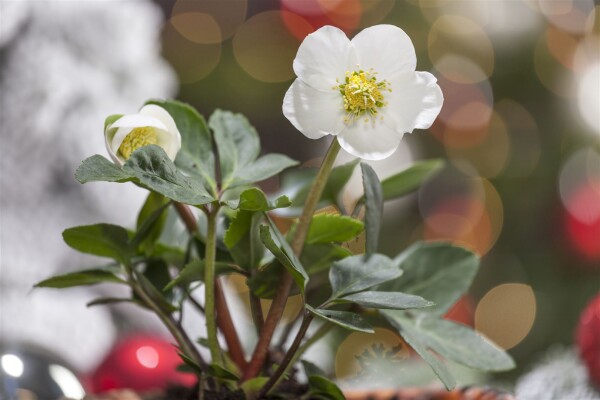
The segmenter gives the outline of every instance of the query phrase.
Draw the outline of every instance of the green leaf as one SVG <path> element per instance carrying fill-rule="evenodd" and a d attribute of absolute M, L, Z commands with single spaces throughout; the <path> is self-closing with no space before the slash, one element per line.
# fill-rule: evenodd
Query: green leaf
<path fill-rule="evenodd" d="M 245 168 L 238 170 L 229 187 L 262 181 L 275 175 L 286 169 L 299 164 L 297 163 L 299 162 L 281 154 L 268 154 L 262 157 L 261 157 Z"/>
<path fill-rule="evenodd" d="M 317 172 L 317 168 L 301 168 L 285 171 L 281 176 L 281 186 L 280 195 L 287 195 L 292 201 L 291 207 L 283 210 L 278 210 L 278 214 L 286 216 L 300 216 L 309 191 L 316 176 Z M 331 204 L 336 204 L 340 208 L 342 203 L 338 201 L 343 189 L 349 180 L 355 167 L 359 160 L 356 160 L 349 163 L 333 168 L 331 172 L 317 208 L 321 208 Z"/>
<path fill-rule="evenodd" d="M 369 288 L 397 278 L 402 274 L 402 270 L 393 264 L 392 260 L 383 255 L 376 254 L 370 255 L 359 255 L 348 257 L 333 264 L 330 270 L 329 277 L 332 287 L 333 292 L 331 297 L 334 299 L 365 290 Z"/>
<path fill-rule="evenodd" d="M 367 164 L 361 163 L 366 210 L 365 219 L 366 243 L 366 254 L 375 253 L 377 250 L 380 230 L 380 226 L 383 212 L 383 197 L 381 184 L 374 170 Z"/>
<path fill-rule="evenodd" d="M 386 309 L 412 309 L 429 307 L 435 304 L 420 297 L 398 292 L 363 291 L 363 292 L 351 294 L 338 299 L 336 302 L 350 302 L 355 303 L 367 308 Z"/>
<path fill-rule="evenodd" d="M 309 275 L 315 274 L 330 268 L 333 262 L 352 256 L 352 252 L 346 248 L 335 244 L 316 244 L 312 245 L 305 245 L 302 253 L 299 259 Z"/>
<path fill-rule="evenodd" d="M 419 341 L 435 352 L 448 359 L 460 364 L 473 368 L 485 371 L 504 371 L 514 368 L 515 364 L 511 357 L 503 350 L 467 326 L 440 318 L 421 316 L 414 319 L 399 311 L 383 311 L 382 313 L 392 325 L 401 331 L 407 331 L 419 337 Z"/>
<path fill-rule="evenodd" d="M 202 260 L 196 259 L 185 265 L 177 277 L 166 284 L 162 290 L 165 291 L 171 290 L 173 287 L 181 285 L 187 285 L 194 282 L 204 280 L 204 261 Z M 233 265 L 217 261 L 215 264 L 215 274 L 216 276 L 233 273 L 239 273 L 240 271 Z"/>
<path fill-rule="evenodd" d="M 346 311 L 341 311 L 321 309 L 316 309 L 307 304 L 306 309 L 318 317 L 342 327 L 350 330 L 368 333 L 374 333 L 374 328 L 358 314 Z"/>
<path fill-rule="evenodd" d="M 250 188 L 243 191 L 240 195 L 239 200 L 226 201 L 225 204 L 231 208 L 250 211 L 267 211 L 279 208 L 288 207 L 291 203 L 289 199 L 285 196 L 280 196 L 274 201 L 269 201 L 264 192 L 257 188 Z"/>
<path fill-rule="evenodd" d="M 381 184 L 383 191 L 383 199 L 388 200 L 400 197 L 410 193 L 417 189 L 427 180 L 437 173 L 445 164 L 443 160 L 439 159 L 432 159 L 419 162 L 404 170 L 383 180 Z"/>
<path fill-rule="evenodd" d="M 322 376 L 309 376 L 309 392 L 312 399 L 316 399 L 341 400 L 345 400 L 346 398 L 340 388 L 334 383 L 328 379 Z"/>
<path fill-rule="evenodd" d="M 257 132 L 243 115 L 216 109 L 209 119 L 209 125 L 214 133 L 214 137 L 218 147 L 221 170 L 222 187 L 227 188 L 233 179 L 236 172 L 248 167 L 258 156 L 260 152 L 260 144 Z"/>
<path fill-rule="evenodd" d="M 120 298 L 106 297 L 102 297 L 91 301 L 86 304 L 86 307 L 91 307 L 101 305 L 108 305 L 122 303 L 129 303 L 134 302 L 133 299 L 129 298 Z"/>
<path fill-rule="evenodd" d="M 343 205 L 340 200 L 341 194 L 346 184 L 347 184 L 351 177 L 357 164 L 359 163 L 360 159 L 355 159 L 355 160 L 333 168 L 331 172 L 324 190 L 323 198 L 328 199 L 342 210 L 343 210 Z"/>
<path fill-rule="evenodd" d="M 153 258 L 148 260 L 147 260 L 143 274 L 144 278 L 153 286 L 152 292 L 161 296 L 164 301 L 170 305 L 175 304 L 175 293 L 171 290 L 162 290 L 172 280 L 168 264 L 163 260 L 159 258 Z"/>
<path fill-rule="evenodd" d="M 178 354 L 186 366 L 187 366 L 199 376 L 203 375 L 203 371 L 199 364 L 197 363 L 189 357 L 181 352 L 182 351 L 178 351 Z"/>
<path fill-rule="evenodd" d="M 292 276 L 303 294 L 309 278 L 305 270 L 285 239 L 269 218 L 269 226 L 263 224 L 260 228 L 260 237 L 262 242 L 284 266 Z M 274 235 L 270 235 L 272 231 Z"/>
<path fill-rule="evenodd" d="M 346 216 L 330 214 L 318 214 L 313 217 L 307 237 L 307 244 L 327 243 L 336 242 L 343 242 L 351 240 L 358 236 L 362 231 L 364 226 L 361 221 Z"/>
<path fill-rule="evenodd" d="M 305 373 L 307 377 L 314 376 L 326 376 L 325 372 L 323 370 L 313 363 L 305 360 L 301 360 L 302 365 L 304 369 Z"/>
<path fill-rule="evenodd" d="M 426 344 L 422 342 L 418 332 L 410 329 L 405 329 L 395 322 L 389 321 L 395 326 L 399 333 L 410 346 L 427 362 L 434 372 L 440 379 L 448 391 L 455 388 L 456 384 L 456 381 L 443 361 L 435 354 L 428 349 Z M 391 318 L 385 315 L 389 319 Z"/>
<path fill-rule="evenodd" d="M 418 243 L 410 247 L 394 259 L 395 265 L 404 271 L 403 276 L 396 281 L 384 285 L 378 290 L 398 291 L 420 296 L 434 302 L 436 306 L 418 311 L 424 313 L 441 316 L 447 312 L 469 288 L 477 272 L 479 265 L 479 257 L 466 249 L 446 243 L 435 242 L 433 243 Z"/>
<path fill-rule="evenodd" d="M 97 224 L 93 225 L 81 226 L 67 229 L 63 233 L 63 238 L 66 244 L 72 248 L 81 252 L 98 256 L 111 258 L 123 264 L 127 264 L 131 255 L 128 244 L 129 237 L 126 229 L 117 225 L 105 224 Z"/>
<path fill-rule="evenodd" d="M 231 380 L 235 381 L 240 380 L 238 376 L 232 372 L 218 365 L 213 363 L 213 364 L 208 365 L 208 372 L 210 376 L 216 377 L 223 380 Z"/>
<path fill-rule="evenodd" d="M 153 282 L 144 274 L 138 272 L 134 270 L 134 274 L 138 281 L 141 285 L 143 289 L 150 298 L 165 312 L 170 313 L 178 310 L 178 307 L 172 304 L 162 291 L 160 289 L 162 283 L 166 284 L 166 277 L 153 277 Z M 141 301 L 138 296 L 134 294 L 134 299 Z"/>
<path fill-rule="evenodd" d="M 285 269 L 279 261 L 276 260 L 270 263 L 264 268 L 258 271 L 247 280 L 247 284 L 251 292 L 256 296 L 260 298 L 265 298 L 269 299 L 273 297 L 279 284 L 281 274 L 285 272 Z"/>
<path fill-rule="evenodd" d="M 172 200 L 191 205 L 200 205 L 209 203 L 215 200 L 208 193 L 205 189 L 194 180 L 188 178 L 178 171 L 175 166 L 161 147 L 154 145 L 149 145 L 136 150 L 127 161 L 124 166 L 124 170 L 134 176 L 139 180 L 140 184 L 149 189 L 159 193 Z"/>
<path fill-rule="evenodd" d="M 243 382 L 240 386 L 247 398 L 254 398 L 262 388 L 268 382 L 270 378 L 268 377 L 257 377 Z"/>
<path fill-rule="evenodd" d="M 137 222 L 137 230 L 134 236 L 131 240 L 130 246 L 134 249 L 140 246 L 149 255 L 155 242 L 157 241 L 161 234 L 167 218 L 165 211 L 169 204 L 168 199 L 158 193 L 150 192 L 143 206 L 138 215 Z"/>
<path fill-rule="evenodd" d="M 216 187 L 215 178 L 215 157 L 213 153 L 212 138 L 204 117 L 197 112 L 192 106 L 184 103 L 172 100 L 156 100 L 149 100 L 146 104 L 154 104 L 165 108 L 173 118 L 182 137 L 182 146 L 176 157 L 175 164 L 181 171 L 193 176 L 200 177 L 202 181 L 207 183 L 207 187 L 214 189 Z"/>
<path fill-rule="evenodd" d="M 132 175 L 126 172 L 111 161 L 99 155 L 94 155 L 84 160 L 75 172 L 75 177 L 80 183 L 84 183 L 97 181 L 116 182 L 125 182 L 130 181 L 134 178 Z"/>
<path fill-rule="evenodd" d="M 84 270 L 52 277 L 35 284 L 35 287 L 58 288 L 68 288 L 72 287 L 93 285 L 101 283 L 112 283 L 127 284 L 124 280 L 120 278 L 112 272 L 100 269 L 92 269 L 88 270 Z"/>
<path fill-rule="evenodd" d="M 243 268 L 248 271 L 258 268 L 259 265 L 264 255 L 264 247 L 260 239 L 259 227 L 262 220 L 262 214 L 244 210 L 239 210 L 231 222 L 224 236 L 224 242 L 236 263 Z"/>

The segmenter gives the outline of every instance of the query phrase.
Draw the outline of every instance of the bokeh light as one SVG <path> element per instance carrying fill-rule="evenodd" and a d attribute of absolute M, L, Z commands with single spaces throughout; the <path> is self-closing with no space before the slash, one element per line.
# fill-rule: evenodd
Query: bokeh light
<path fill-rule="evenodd" d="M 467 147 L 472 146 L 483 141 L 487 133 L 488 124 L 492 114 L 493 106 L 493 96 L 492 89 L 487 79 L 477 83 L 460 83 L 442 76 L 437 80 L 442 90 L 445 98 L 443 106 L 437 120 L 431 128 L 432 133 L 447 146 L 456 147 Z"/>
<path fill-rule="evenodd" d="M 369 3 L 370 8 L 375 7 L 379 1 L 373 0 L 367 1 L 353 0 L 280 0 L 281 6 L 281 10 L 293 13 L 302 16 L 310 25 L 313 31 L 325 25 L 332 25 L 344 30 L 347 34 L 351 34 L 356 30 L 359 25 L 363 11 L 363 4 Z M 304 37 L 296 35 L 300 40 Z"/>
<path fill-rule="evenodd" d="M 373 347 L 383 346 L 386 352 L 394 352 L 392 361 L 398 361 L 408 358 L 410 354 L 409 347 L 397 333 L 383 328 L 375 328 L 375 332 L 371 334 L 358 332 L 351 333 L 337 348 L 335 359 L 335 374 L 338 380 L 354 378 L 361 374 L 366 372 L 358 361 L 359 356 L 364 355 L 371 357 L 374 364 L 386 361 L 378 358 L 373 351 Z"/>
<path fill-rule="evenodd" d="M 446 146 L 446 151 L 451 161 L 457 168 L 465 173 L 469 173 L 473 169 L 469 168 L 464 168 L 466 162 L 476 170 L 476 176 L 480 176 L 490 178 L 497 176 L 501 173 L 508 160 L 510 148 L 510 141 L 506 125 L 503 120 L 497 113 L 493 113 L 489 122 L 487 129 L 481 130 L 484 135 L 481 141 L 460 147 L 451 145 L 457 141 L 456 138 L 460 136 L 460 132 L 454 134 L 444 134 L 444 140 L 448 139 L 450 145 Z M 454 142 L 449 141 L 454 138 Z"/>
<path fill-rule="evenodd" d="M 458 300 L 449 310 L 444 317 L 445 319 L 460 323 L 469 326 L 474 326 L 474 306 L 473 299 L 469 295 L 465 295 Z"/>
<path fill-rule="evenodd" d="M 559 1 L 551 0 L 539 0 L 539 8 L 549 22 L 560 29 L 575 34 L 582 34 L 586 33 L 586 28 L 590 26 L 589 18 L 594 18 L 594 0 L 563 0 Z"/>
<path fill-rule="evenodd" d="M 441 15 L 455 15 L 469 19 L 480 25 L 485 32 L 489 34 L 495 45 L 499 45 L 502 50 L 510 51 L 523 44 L 519 39 L 536 33 L 540 28 L 542 20 L 538 12 L 532 10 L 523 0 L 503 1 L 459 1 L 437 0 L 421 0 L 420 3 L 422 12 L 428 20 L 432 22 Z"/>
<path fill-rule="evenodd" d="M 443 15 L 434 22 L 429 32 L 428 43 L 428 47 L 429 57 L 433 63 L 437 63 L 445 54 L 454 53 L 467 57 L 475 63 L 489 76 L 493 73 L 494 67 L 494 50 L 491 42 L 488 36 L 481 26 L 473 21 L 467 18 L 455 15 Z"/>
<path fill-rule="evenodd" d="M 562 97 L 569 98 L 573 97 L 573 91 L 569 83 L 569 69 L 555 58 L 555 56 L 548 47 L 548 42 L 545 36 L 541 36 L 538 41 L 534 51 L 534 68 L 539 81 L 549 90 L 555 94 Z M 555 47 L 557 45 L 551 44 Z"/>
<path fill-rule="evenodd" d="M 229 38 L 231 38 L 247 17 L 248 0 L 229 0 L 225 1 L 199 0 L 195 1 L 187 0 L 178 0 L 174 3 L 171 13 L 171 22 L 182 35 L 193 42 L 204 44 L 209 43 L 216 43 Z"/>
<path fill-rule="evenodd" d="M 501 233 L 504 220 L 503 207 L 501 199 L 497 191 L 489 181 L 484 179 L 466 176 L 455 170 L 449 169 L 436 177 L 423 186 L 419 192 L 419 208 L 424 220 L 424 239 L 430 241 L 448 241 L 468 248 L 480 255 L 484 255 L 491 249 Z"/>
<path fill-rule="evenodd" d="M 600 216 L 597 212 L 600 204 L 600 180 L 587 185 L 583 185 L 571 195 L 568 205 L 570 209 L 574 209 L 588 214 L 586 218 L 578 218 L 570 212 L 565 212 L 565 218 L 566 232 L 570 242 L 574 250 L 586 259 L 591 261 L 600 260 Z M 593 268 L 599 268 L 597 265 Z"/>
<path fill-rule="evenodd" d="M 563 166 L 559 178 L 559 187 L 561 199 L 565 210 L 564 219 L 565 231 L 569 244 L 582 258 L 590 260 L 600 260 L 600 155 L 592 149 L 584 148 L 574 153 Z"/>
<path fill-rule="evenodd" d="M 541 156 L 541 140 L 538 125 L 532 115 L 522 104 L 510 99 L 501 99 L 494 107 L 496 113 L 502 120 L 509 136 L 510 146 L 507 163 L 502 172 L 502 176 L 517 177 L 526 177 L 533 173 L 533 172 L 539 164 Z"/>
<path fill-rule="evenodd" d="M 252 77 L 263 82 L 273 83 L 286 81 L 295 77 L 292 68 L 292 63 L 299 45 L 299 40 L 290 33 L 284 20 L 289 24 L 291 20 L 295 28 L 308 32 L 312 30 L 311 26 L 298 15 L 285 11 L 267 11 L 249 18 L 239 29 L 233 39 L 233 49 L 235 58 L 242 68 Z"/>
<path fill-rule="evenodd" d="M 597 185 L 600 180 L 600 155 L 595 151 L 589 148 L 583 148 L 570 156 L 563 166 L 559 176 L 559 186 L 560 196 L 564 207 L 569 213 L 581 222 L 586 223 L 590 223 L 600 218 L 600 202 L 589 201 L 580 200 L 574 201 L 581 192 L 582 188 L 591 188 L 600 194 L 600 186 Z"/>
<path fill-rule="evenodd" d="M 177 14 L 170 18 L 170 22 L 177 31 L 184 37 L 190 41 L 200 44 L 213 44 L 222 42 L 222 37 L 219 25 L 211 15 L 197 12 L 186 12 L 188 13 Z"/>
<path fill-rule="evenodd" d="M 165 26 L 163 30 L 163 52 L 166 58 L 170 60 L 178 76 L 180 83 L 185 84 L 191 84 L 203 79 L 211 73 L 220 61 L 221 53 L 221 44 L 201 44 L 191 41 L 180 33 L 171 20 Z"/>
<path fill-rule="evenodd" d="M 596 133 L 600 135 L 600 59 L 599 61 L 587 67 L 579 78 L 577 92 L 577 104 L 579 112 L 582 118 L 594 131 Z"/>
<path fill-rule="evenodd" d="M 535 295 L 531 286 L 519 283 L 507 283 L 495 287 L 488 291 L 478 304 L 475 313 L 475 328 L 499 346 L 505 349 L 510 349 L 518 345 L 529 333 L 535 320 L 537 307 Z"/>

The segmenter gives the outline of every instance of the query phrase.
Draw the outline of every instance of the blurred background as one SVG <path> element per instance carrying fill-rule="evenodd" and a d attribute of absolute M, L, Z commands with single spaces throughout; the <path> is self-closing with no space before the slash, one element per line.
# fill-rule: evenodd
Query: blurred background
<path fill-rule="evenodd" d="M 575 350 L 571 348 L 581 312 L 600 290 L 600 7 L 592 0 L 506 0 L 484 1 L 422 0 L 227 0 L 30 2 L 0 0 L 0 121 L 2 131 L 0 237 L 0 348 L 32 347 L 48 362 L 61 363 L 80 376 L 91 373 L 125 333 L 159 329 L 151 316 L 140 316 L 127 307 L 85 309 L 85 302 L 113 289 L 101 288 L 64 292 L 30 291 L 32 284 L 56 272 L 94 265 L 95 260 L 81 257 L 62 244 L 60 233 L 65 227 L 103 221 L 132 226 L 144 194 L 125 185 L 78 185 L 72 177 L 81 159 L 96 153 L 105 154 L 102 133 L 103 117 L 115 113 L 134 113 L 149 97 L 175 97 L 196 106 L 206 117 L 217 107 L 245 114 L 260 133 L 264 152 L 283 152 L 307 165 L 316 166 L 328 145 L 327 140 L 311 141 L 295 130 L 281 112 L 282 97 L 294 78 L 292 63 L 302 38 L 323 25 L 336 25 L 351 37 L 365 27 L 386 22 L 403 28 L 415 43 L 419 69 L 435 74 L 446 99 L 440 115 L 430 130 L 406 135 L 398 151 L 387 160 L 371 163 L 382 179 L 420 160 L 439 156 L 447 160 L 447 167 L 412 196 L 386 204 L 382 250 L 392 256 L 417 240 L 448 240 L 467 247 L 482 256 L 482 266 L 471 291 L 452 311 L 452 318 L 471 325 L 512 354 L 519 367 L 507 374 L 489 377 L 462 371 L 461 384 L 488 381 L 524 392 L 558 371 L 568 371 L 582 392 L 570 392 L 565 399 L 595 398 Z M 360 381 L 362 368 L 356 360 L 367 345 L 383 342 L 392 346 L 402 340 L 388 330 L 380 330 L 372 337 L 357 334 L 340 336 L 333 352 L 319 361 L 349 386 L 373 385 L 372 378 Z M 426 384 L 433 379 L 426 367 L 421 374 L 399 365 L 403 376 L 392 381 L 403 385 Z M 360 178 L 354 177 L 346 194 L 349 204 L 361 194 Z M 264 190 L 275 192 L 278 182 L 270 180 Z M 352 159 L 344 154 L 338 163 Z"/>

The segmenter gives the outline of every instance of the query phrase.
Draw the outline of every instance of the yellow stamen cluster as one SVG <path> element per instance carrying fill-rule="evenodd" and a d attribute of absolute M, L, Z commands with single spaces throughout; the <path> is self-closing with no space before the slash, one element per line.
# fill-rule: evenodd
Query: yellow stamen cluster
<path fill-rule="evenodd" d="M 339 90 L 343 98 L 344 108 L 347 113 L 346 122 L 350 122 L 366 115 L 365 121 L 368 121 L 370 117 L 374 117 L 378 114 L 378 109 L 385 105 L 383 92 L 387 91 L 391 92 L 390 84 L 385 80 L 378 81 L 373 70 L 366 71 L 361 70 L 351 72 L 347 71 L 344 83 L 334 87 Z"/>
<path fill-rule="evenodd" d="M 151 127 L 139 127 L 133 129 L 125 138 L 119 147 L 118 152 L 125 158 L 123 159 L 128 159 L 134 151 L 144 146 L 152 144 L 157 144 L 158 140 L 155 128 Z"/>

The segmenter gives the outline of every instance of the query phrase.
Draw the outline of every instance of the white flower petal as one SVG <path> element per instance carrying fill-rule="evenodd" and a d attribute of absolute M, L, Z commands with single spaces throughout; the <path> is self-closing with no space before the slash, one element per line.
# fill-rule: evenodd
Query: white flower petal
<path fill-rule="evenodd" d="M 297 55 L 293 63 L 293 68 L 297 76 L 309 85 L 316 89 L 326 91 L 330 90 L 336 83 L 336 78 L 343 82 L 346 71 L 354 70 L 357 62 L 356 55 L 350 43 L 344 32 L 337 28 L 330 26 L 324 26 L 306 37 L 298 49 Z"/>
<path fill-rule="evenodd" d="M 127 128 L 144 127 L 146 126 L 153 127 L 164 130 L 168 130 L 167 126 L 163 122 L 157 118 L 151 116 L 136 114 L 131 114 L 123 116 L 110 125 L 110 128 Z"/>
<path fill-rule="evenodd" d="M 140 127 L 154 127 L 155 129 L 168 132 L 166 125 L 162 121 L 157 118 L 139 114 L 130 114 L 122 117 L 113 123 L 106 131 L 112 131 L 117 128 L 115 133 L 110 141 L 110 145 L 113 151 L 116 153 L 126 136 L 130 133 L 132 129 Z"/>
<path fill-rule="evenodd" d="M 177 154 L 181 146 L 179 141 L 178 143 L 173 136 L 172 132 L 169 132 L 160 130 L 156 130 L 157 136 L 157 145 L 161 147 L 165 152 L 170 159 L 174 161 Z"/>
<path fill-rule="evenodd" d="M 368 160 L 380 160 L 388 157 L 395 152 L 403 136 L 379 121 L 371 122 L 373 121 L 366 122 L 362 120 L 357 120 L 341 132 L 337 136 L 339 142 L 342 148 L 349 153 L 357 157 Z"/>
<path fill-rule="evenodd" d="M 181 145 L 181 135 L 174 120 L 170 114 L 164 108 L 157 105 L 152 104 L 148 104 L 140 109 L 139 114 L 146 116 L 154 117 L 163 123 L 167 129 L 169 133 L 175 140 L 177 144 L 176 152 L 180 149 Z"/>
<path fill-rule="evenodd" d="M 403 30 L 395 26 L 382 24 L 370 27 L 363 30 L 354 37 L 351 42 L 356 52 L 361 69 L 366 70 L 372 69 L 379 74 L 378 79 L 389 79 L 399 72 L 408 71 L 414 71 L 416 67 L 416 56 L 414 47 L 411 40 Z"/>
<path fill-rule="evenodd" d="M 415 129 L 426 129 L 430 127 L 438 115 L 443 104 L 443 95 L 435 77 L 429 72 L 418 72 L 406 73 L 399 75 L 391 82 L 392 92 L 386 94 L 385 100 L 389 103 L 380 110 L 385 124 L 393 128 L 399 133 L 411 132 Z"/>
<path fill-rule="evenodd" d="M 338 91 L 332 90 L 325 92 L 314 89 L 299 79 L 296 79 L 288 90 L 284 98 L 282 110 L 287 119 L 301 132 L 307 137 L 311 139 L 318 139 L 328 134 L 337 135 L 344 127 L 343 121 L 345 114 L 343 107 L 343 99 Z"/>
<path fill-rule="evenodd" d="M 109 127 L 105 132 L 105 145 L 110 157 L 117 165 L 122 166 L 124 162 L 123 158 L 118 156 L 117 155 L 118 147 L 117 150 L 113 150 L 113 148 L 111 144 L 114 137 L 115 132 L 116 134 L 116 129 L 112 129 Z"/>

